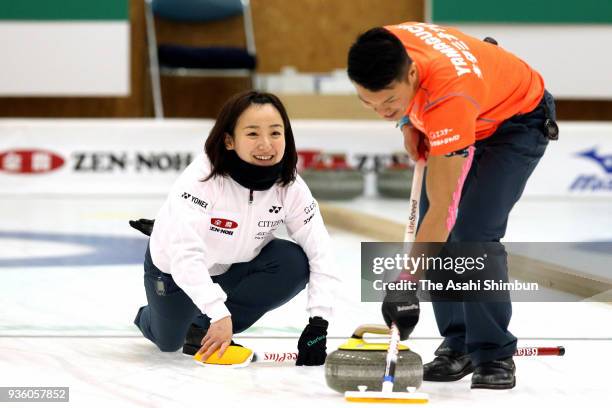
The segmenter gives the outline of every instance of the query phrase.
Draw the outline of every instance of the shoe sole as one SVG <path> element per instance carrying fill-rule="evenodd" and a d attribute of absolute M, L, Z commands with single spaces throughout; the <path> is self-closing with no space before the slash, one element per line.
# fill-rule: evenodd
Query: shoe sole
<path fill-rule="evenodd" d="M 438 382 L 450 382 L 457 381 L 470 374 L 473 373 L 474 369 L 473 367 L 468 367 L 467 370 L 465 369 L 456 374 L 441 376 L 429 376 L 424 374 L 423 381 Z"/>
<path fill-rule="evenodd" d="M 516 383 L 516 378 L 514 378 L 512 384 L 487 384 L 481 383 L 473 384 L 471 385 L 471 389 L 492 389 L 496 390 L 511 389 L 515 387 Z"/>

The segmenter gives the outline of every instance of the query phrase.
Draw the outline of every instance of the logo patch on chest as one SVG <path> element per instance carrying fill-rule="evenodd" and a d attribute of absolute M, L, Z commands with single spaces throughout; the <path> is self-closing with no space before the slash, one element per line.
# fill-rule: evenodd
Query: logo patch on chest
<path fill-rule="evenodd" d="M 273 206 L 268 210 L 270 214 L 271 213 L 279 213 L 279 211 L 283 208 L 279 206 Z"/>
<path fill-rule="evenodd" d="M 232 231 L 238 227 L 238 223 L 232 220 L 225 219 L 221 218 L 211 218 L 211 222 L 210 231 L 216 232 L 227 235 L 233 235 L 235 231 Z"/>

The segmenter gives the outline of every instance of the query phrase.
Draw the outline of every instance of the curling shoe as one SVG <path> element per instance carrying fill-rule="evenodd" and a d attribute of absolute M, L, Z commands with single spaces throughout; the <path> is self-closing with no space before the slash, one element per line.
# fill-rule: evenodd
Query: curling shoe
<path fill-rule="evenodd" d="M 428 363 L 423 366 L 424 373 L 423 378 L 424 381 L 446 382 L 456 381 L 473 372 L 474 370 L 469 354 L 458 352 L 453 350 L 448 347 L 441 345 L 435 352 L 436 357 L 432 362 Z"/>
<path fill-rule="evenodd" d="M 481 363 L 480 365 L 475 368 L 472 378 L 471 388 L 492 389 L 510 389 L 515 387 L 516 381 L 515 374 L 516 368 L 512 357 L 508 357 L 508 358 Z"/>

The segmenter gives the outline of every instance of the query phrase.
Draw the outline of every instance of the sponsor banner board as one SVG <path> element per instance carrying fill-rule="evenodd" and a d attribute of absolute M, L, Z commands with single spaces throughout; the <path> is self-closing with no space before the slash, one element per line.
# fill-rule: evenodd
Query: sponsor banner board
<path fill-rule="evenodd" d="M 183 169 L 203 150 L 204 142 L 213 124 L 211 120 L 12 120 L 0 121 L 0 194 L 165 194 Z M 524 195 L 555 197 L 587 196 L 612 197 L 612 124 L 567 122 L 560 124 L 560 140 L 549 143 L 547 151 L 528 183 Z M 308 165 L 319 152 L 346 156 L 347 164 L 373 176 L 382 168 L 390 164 L 394 154 L 403 154 L 403 137 L 392 123 L 377 121 L 322 121 L 294 120 L 292 126 L 301 159 L 300 166 Z"/>

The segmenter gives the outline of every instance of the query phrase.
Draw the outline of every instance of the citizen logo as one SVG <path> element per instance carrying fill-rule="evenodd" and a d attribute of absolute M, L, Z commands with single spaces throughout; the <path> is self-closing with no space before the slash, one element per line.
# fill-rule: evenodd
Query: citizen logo
<path fill-rule="evenodd" d="M 260 227 L 267 228 L 272 228 L 276 227 L 284 222 L 284 220 L 280 219 L 282 220 L 273 220 L 267 221 L 269 220 L 263 220 L 259 221 L 257 225 Z"/>
<path fill-rule="evenodd" d="M 283 207 L 276 206 L 272 206 L 269 210 L 270 213 L 274 213 L 277 214 L 282 208 Z"/>
<path fill-rule="evenodd" d="M 193 196 L 189 193 L 185 192 L 183 192 L 181 196 L 182 198 L 190 201 L 194 204 L 199 206 L 205 209 L 207 208 L 208 204 L 207 202 L 197 197 Z"/>

